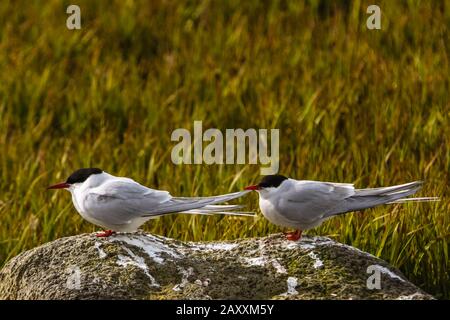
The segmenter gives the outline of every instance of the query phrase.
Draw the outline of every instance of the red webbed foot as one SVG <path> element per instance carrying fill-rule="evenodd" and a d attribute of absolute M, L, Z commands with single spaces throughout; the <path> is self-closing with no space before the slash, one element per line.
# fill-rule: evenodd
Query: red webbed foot
<path fill-rule="evenodd" d="M 285 233 L 286 239 L 292 241 L 297 241 L 301 239 L 302 234 L 302 230 L 295 230 L 297 231 L 289 232 Z"/>
<path fill-rule="evenodd" d="M 107 230 L 103 231 L 96 233 L 96 237 L 108 237 L 116 233 L 115 231 L 111 230 Z"/>

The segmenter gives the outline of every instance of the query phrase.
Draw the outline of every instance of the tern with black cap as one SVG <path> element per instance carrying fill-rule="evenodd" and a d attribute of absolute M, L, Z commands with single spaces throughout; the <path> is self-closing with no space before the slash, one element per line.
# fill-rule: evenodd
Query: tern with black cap
<path fill-rule="evenodd" d="M 437 201 L 437 197 L 406 198 L 419 190 L 423 182 L 417 181 L 388 187 L 361 189 L 355 189 L 353 184 L 290 179 L 282 175 L 267 175 L 258 184 L 246 187 L 245 189 L 257 191 L 259 195 L 259 205 L 262 213 L 269 221 L 276 225 L 289 228 L 293 228 L 297 231 L 287 233 L 287 239 L 295 241 L 301 238 L 302 231 L 316 227 L 331 217 L 349 212 L 361 210 L 384 204 L 401 203 L 411 201 Z"/>
<path fill-rule="evenodd" d="M 143 224 L 150 219 L 160 216 L 173 213 L 202 214 L 208 215 L 215 214 L 254 216 L 253 214 L 231 211 L 243 207 L 239 205 L 217 205 L 221 203 L 243 196 L 250 191 L 245 191 L 209 197 L 172 197 L 169 192 L 152 189 L 144 186 L 129 178 L 113 176 L 98 168 L 84 168 L 76 171 L 64 182 L 50 186 L 48 189 L 65 189 L 71 193 L 74 206 L 83 218 L 90 222 L 108 230 L 96 235 L 100 237 L 108 237 L 116 231 L 123 232 L 134 232 Z"/>

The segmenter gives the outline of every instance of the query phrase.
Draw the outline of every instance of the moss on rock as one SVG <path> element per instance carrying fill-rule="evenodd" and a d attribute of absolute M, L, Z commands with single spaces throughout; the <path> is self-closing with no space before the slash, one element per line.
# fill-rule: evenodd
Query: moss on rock
<path fill-rule="evenodd" d="M 92 233 L 59 239 L 23 253 L 9 261 L 0 272 L 0 299 L 7 299 L 433 299 L 429 296 L 411 283 L 399 272 L 380 259 L 351 247 L 337 243 L 325 237 L 304 238 L 299 242 L 289 242 L 281 235 L 227 242 L 185 243 L 162 237 L 141 233 L 115 235 L 105 239 L 96 238 Z M 367 269 L 371 265 L 380 272 L 381 289 L 368 289 L 366 283 L 369 276 Z"/>

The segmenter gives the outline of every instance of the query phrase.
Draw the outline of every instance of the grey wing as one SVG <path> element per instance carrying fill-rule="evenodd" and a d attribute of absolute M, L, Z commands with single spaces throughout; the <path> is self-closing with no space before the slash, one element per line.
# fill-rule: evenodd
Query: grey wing
<path fill-rule="evenodd" d="M 186 212 L 190 210 L 202 208 L 203 211 L 198 212 L 203 214 L 218 212 L 218 208 L 211 205 L 237 198 L 247 194 L 249 191 L 238 192 L 222 195 L 208 197 L 190 198 L 180 198 L 172 197 L 169 192 L 156 190 L 145 187 L 130 179 L 125 178 L 121 178 L 105 184 L 100 188 L 93 190 L 86 199 L 89 204 L 89 208 L 94 209 L 97 215 L 101 215 L 106 218 L 112 223 L 128 223 L 132 218 L 143 217 L 154 217 L 166 214 L 181 212 Z M 226 205 L 223 210 L 229 209 Z M 232 206 L 233 209 L 241 206 Z"/>
<path fill-rule="evenodd" d="M 415 193 L 421 188 L 422 182 L 419 181 L 388 187 L 365 189 L 354 189 L 353 184 L 348 184 L 325 182 L 303 181 L 298 180 L 293 192 L 287 194 L 287 203 L 292 203 L 296 205 L 298 209 L 302 214 L 302 219 L 312 222 L 316 219 L 324 219 L 334 215 L 370 208 L 383 204 L 393 203 Z"/>
<path fill-rule="evenodd" d="M 222 209 L 226 211 L 241 208 L 239 205 L 216 205 L 216 204 L 238 198 L 250 192 L 251 191 L 241 191 L 222 195 L 203 197 L 173 197 L 168 201 L 162 204 L 153 210 L 149 211 L 145 216 L 149 216 L 157 214 L 165 214 L 178 212 L 189 213 L 208 214 L 212 213 L 231 214 L 239 215 L 239 213 L 229 212 L 221 212 Z M 195 209 L 200 209 L 202 210 L 195 211 Z"/>
<path fill-rule="evenodd" d="M 124 178 L 120 178 L 106 183 L 100 187 L 92 190 L 86 197 L 84 201 L 84 206 L 88 212 L 95 212 L 96 217 L 107 221 L 113 224 L 124 224 L 129 223 L 132 219 L 143 216 L 171 200 L 172 196 L 166 191 L 154 190 L 141 185 L 133 180 Z"/>
<path fill-rule="evenodd" d="M 326 218 L 334 212 L 338 206 L 340 206 L 345 199 L 349 198 L 355 194 L 355 190 L 353 184 L 325 182 L 313 181 L 300 181 L 292 180 L 292 184 L 290 185 L 281 199 L 279 204 L 286 218 L 294 222 L 300 222 L 306 224 L 311 224 L 320 219 Z"/>
<path fill-rule="evenodd" d="M 419 198 L 404 198 L 417 192 L 422 186 L 422 181 L 415 181 L 409 183 L 387 187 L 362 189 L 356 189 L 355 193 L 352 197 L 348 198 L 338 207 L 336 207 L 333 214 L 338 214 L 375 207 L 382 204 L 399 203 L 409 201 L 432 201 L 437 199 L 431 197 Z"/>

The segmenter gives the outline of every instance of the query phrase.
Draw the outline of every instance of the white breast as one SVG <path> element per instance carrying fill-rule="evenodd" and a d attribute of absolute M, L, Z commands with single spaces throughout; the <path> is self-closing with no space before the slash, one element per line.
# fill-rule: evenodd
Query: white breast
<path fill-rule="evenodd" d="M 91 223 L 105 228 L 109 228 L 103 222 L 98 220 L 86 210 L 84 206 L 85 198 L 86 193 L 80 190 L 81 189 L 76 189 L 72 192 L 72 198 L 73 204 L 76 209 L 81 216 L 86 220 Z"/>
<path fill-rule="evenodd" d="M 286 219 L 283 215 L 279 210 L 278 206 L 270 201 L 270 200 L 260 197 L 259 199 L 259 203 L 261 211 L 266 219 L 270 221 L 272 223 L 278 226 L 296 228 L 295 223 Z"/>
<path fill-rule="evenodd" d="M 304 211 L 303 208 L 296 203 L 288 200 L 281 189 L 277 191 L 272 190 L 260 192 L 259 203 L 261 211 L 267 220 L 276 225 L 283 227 L 305 230 L 313 228 L 321 224 L 325 220 L 322 215 L 315 212 Z"/>

